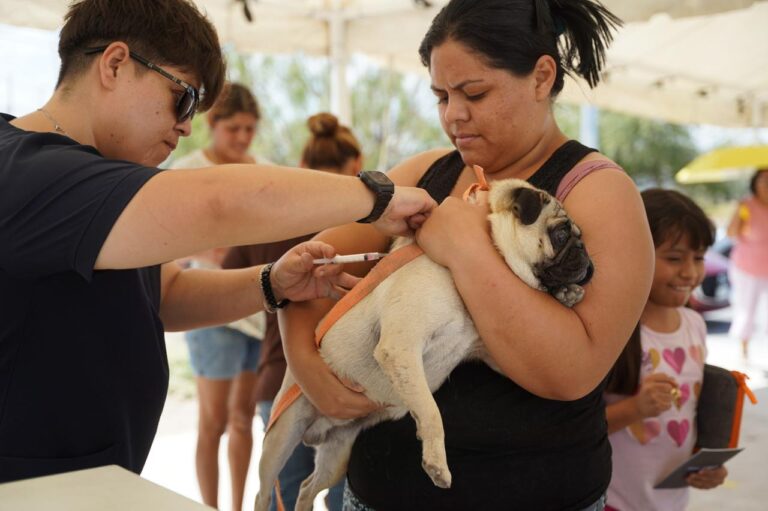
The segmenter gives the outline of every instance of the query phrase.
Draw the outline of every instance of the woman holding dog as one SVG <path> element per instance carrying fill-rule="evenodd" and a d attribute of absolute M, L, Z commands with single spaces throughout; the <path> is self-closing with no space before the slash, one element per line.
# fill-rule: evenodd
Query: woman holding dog
<path fill-rule="evenodd" d="M 345 510 L 496 509 L 601 510 L 612 469 L 602 396 L 604 380 L 638 319 L 650 289 L 654 252 L 642 203 L 632 180 L 602 155 L 566 138 L 555 122 L 551 104 L 563 86 L 564 73 L 576 74 L 593 86 L 598 82 L 606 44 L 619 20 L 592 0 L 452 0 L 435 18 L 419 49 L 423 63 L 428 67 L 442 125 L 456 150 L 435 150 L 415 156 L 388 172 L 395 183 L 425 187 L 441 203 L 417 234 L 417 242 L 433 260 L 448 268 L 481 336 L 502 374 L 477 361 L 459 365 L 435 395 L 446 430 L 445 441 L 453 480 L 451 489 L 436 488 L 421 468 L 421 448 L 411 417 L 379 424 L 361 433 L 353 446 L 348 468 Z M 471 165 L 484 167 L 488 181 L 518 177 L 561 197 L 570 216 L 579 227 L 596 269 L 583 301 L 570 310 L 545 293 L 530 288 L 512 273 L 490 240 L 486 203 L 468 204 L 459 197 L 476 180 Z M 332 304 L 328 299 L 289 305 L 280 321 L 289 366 L 308 398 L 326 415 L 341 418 L 362 417 L 379 406 L 338 380 L 318 355 L 313 343 L 313 328 Z M 364 225 L 351 225 L 322 232 L 317 238 L 333 244 L 340 254 L 387 251 L 390 240 Z M 362 263 L 347 270 L 363 275 L 369 268 Z"/>

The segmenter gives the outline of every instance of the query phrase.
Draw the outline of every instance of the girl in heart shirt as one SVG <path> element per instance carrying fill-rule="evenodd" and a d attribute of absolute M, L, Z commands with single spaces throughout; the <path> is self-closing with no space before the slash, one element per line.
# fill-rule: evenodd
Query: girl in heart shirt
<path fill-rule="evenodd" d="M 655 270 L 651 290 L 639 324 L 610 374 L 605 398 L 609 437 L 613 452 L 613 473 L 607 496 L 608 509 L 619 511 L 684 510 L 688 501 L 688 488 L 670 489 L 653 489 L 654 485 L 691 456 L 696 438 L 696 406 L 701 386 L 706 355 L 706 327 L 701 315 L 684 307 L 691 293 L 702 281 L 704 274 L 703 260 L 706 249 L 713 243 L 714 227 L 701 209 L 689 198 L 673 190 L 651 189 L 641 193 L 655 246 Z M 687 483 L 694 488 L 707 489 L 721 485 L 728 473 L 724 467 L 691 473 Z"/>

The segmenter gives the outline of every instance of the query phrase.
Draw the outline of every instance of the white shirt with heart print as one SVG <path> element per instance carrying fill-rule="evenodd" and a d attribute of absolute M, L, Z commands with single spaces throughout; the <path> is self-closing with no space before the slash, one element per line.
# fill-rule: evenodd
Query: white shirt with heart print
<path fill-rule="evenodd" d="M 696 406 L 703 376 L 703 369 L 706 358 L 706 327 L 701 315 L 687 308 L 678 308 L 682 323 L 677 331 L 670 333 L 659 333 L 641 324 L 642 359 L 640 381 L 651 373 L 664 373 L 676 380 L 680 394 L 674 405 L 657 417 L 646 419 L 608 435 L 613 451 L 613 473 L 607 496 L 608 505 L 620 511 L 682 511 L 687 507 L 689 488 L 656 490 L 652 487 L 692 455 L 696 437 Z M 606 403 L 611 404 L 627 397 L 616 395 L 606 394 Z"/>

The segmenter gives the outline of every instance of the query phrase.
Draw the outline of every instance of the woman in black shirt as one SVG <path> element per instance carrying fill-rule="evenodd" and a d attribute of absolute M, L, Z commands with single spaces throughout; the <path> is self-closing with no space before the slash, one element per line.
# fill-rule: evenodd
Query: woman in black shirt
<path fill-rule="evenodd" d="M 502 373 L 475 362 L 459 365 L 435 395 L 444 422 L 446 448 L 453 481 L 450 490 L 435 487 L 421 468 L 421 447 L 411 417 L 380 424 L 360 434 L 353 448 L 348 470 L 347 509 L 403 510 L 602 509 L 611 471 L 601 385 L 639 316 L 650 285 L 653 250 L 641 202 L 633 182 L 607 158 L 567 138 L 555 123 L 551 101 L 561 91 L 565 72 L 577 75 L 593 86 L 598 82 L 606 45 L 618 20 L 600 5 L 590 0 L 452 0 L 435 18 L 420 47 L 420 57 L 429 70 L 443 129 L 457 150 L 435 150 L 417 156 L 393 168 L 388 175 L 397 183 L 423 186 L 441 203 L 417 234 L 418 243 L 432 259 L 448 268 L 485 344 Z M 473 163 L 483 167 L 489 180 L 518 177 L 563 197 L 570 216 L 579 225 L 596 269 L 583 301 L 570 310 L 548 295 L 528 287 L 511 272 L 492 244 L 487 228 L 487 204 L 467 204 L 458 197 L 474 180 Z M 369 413 L 377 404 L 341 385 L 316 353 L 310 333 L 330 304 L 318 302 L 290 305 L 281 324 L 289 365 L 307 396 L 325 415 L 352 419 Z M 325 231 L 318 238 L 332 243 L 341 254 L 387 250 L 389 239 L 357 224 Z M 363 274 L 369 269 L 362 264 L 349 270 Z"/>

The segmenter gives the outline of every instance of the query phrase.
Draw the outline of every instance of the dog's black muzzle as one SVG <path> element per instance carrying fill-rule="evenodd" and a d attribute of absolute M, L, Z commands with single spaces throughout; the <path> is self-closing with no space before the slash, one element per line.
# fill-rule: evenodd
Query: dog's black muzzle
<path fill-rule="evenodd" d="M 542 285 L 548 289 L 555 289 L 568 284 L 575 284 L 584 285 L 590 281 L 594 272 L 594 267 L 580 238 L 570 232 L 571 230 L 570 222 L 566 222 L 552 230 L 550 237 L 553 247 L 558 251 L 553 259 L 542 264 L 537 267 L 537 275 Z"/>

